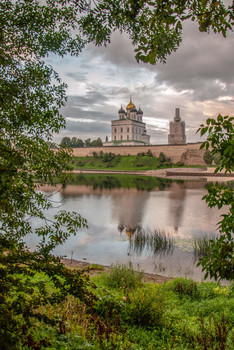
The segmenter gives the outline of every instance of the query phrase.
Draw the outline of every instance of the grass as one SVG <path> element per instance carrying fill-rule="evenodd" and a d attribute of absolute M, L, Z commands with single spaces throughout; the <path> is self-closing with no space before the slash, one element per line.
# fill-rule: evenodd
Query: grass
<path fill-rule="evenodd" d="M 214 235 L 210 236 L 199 236 L 193 237 L 192 246 L 193 244 L 193 251 L 194 259 L 197 260 L 207 255 L 207 252 L 210 245 L 210 240 L 214 240 L 215 242 L 216 236 Z"/>
<path fill-rule="evenodd" d="M 145 171 L 155 169 L 159 169 L 178 167 L 182 168 L 195 167 L 207 167 L 205 166 L 184 166 L 184 163 L 180 162 L 174 164 L 170 162 L 170 160 L 165 157 L 165 160 L 161 160 L 153 156 L 150 152 L 144 153 L 140 153 L 137 155 L 116 155 L 113 153 L 103 153 L 101 156 L 94 153 L 94 156 L 78 157 L 73 157 L 71 161 L 71 165 L 72 169 L 100 170 L 133 171 Z"/>
<path fill-rule="evenodd" d="M 141 228 L 136 228 L 136 229 L 133 235 L 131 236 L 130 241 L 130 250 L 139 255 L 141 255 L 144 250 L 153 254 L 154 255 L 158 255 L 168 254 L 173 252 L 174 245 L 174 241 L 172 237 L 163 230 L 159 229 L 155 229 L 154 231 L 147 231 L 147 232 Z"/>
<path fill-rule="evenodd" d="M 161 285 L 154 283 L 142 283 L 143 273 L 134 271 L 131 265 L 115 265 L 111 267 L 110 273 L 103 273 L 92 278 L 93 284 L 92 290 L 96 297 L 86 305 L 74 297 L 68 297 L 60 304 L 43 306 L 39 311 L 46 316 L 54 319 L 54 325 L 50 326 L 38 321 L 32 327 L 27 340 L 27 346 L 22 345 L 21 350 L 37 349 L 70 350 L 86 349 L 99 350 L 150 350 L 157 349 L 192 350 L 233 350 L 233 331 L 232 326 L 234 322 L 234 286 L 222 286 L 218 283 L 206 282 L 198 283 L 192 280 L 180 278 L 172 280 Z M 37 275 L 37 281 L 44 276 Z"/>
<path fill-rule="evenodd" d="M 150 156 L 119 156 L 121 157 L 115 156 L 114 158 L 106 161 L 103 159 L 92 157 L 73 157 L 71 162 L 73 169 L 87 169 L 92 170 L 90 169 L 101 170 L 119 170 L 126 171 L 131 170 L 133 171 L 157 169 L 159 165 L 159 162 L 157 158 Z"/>

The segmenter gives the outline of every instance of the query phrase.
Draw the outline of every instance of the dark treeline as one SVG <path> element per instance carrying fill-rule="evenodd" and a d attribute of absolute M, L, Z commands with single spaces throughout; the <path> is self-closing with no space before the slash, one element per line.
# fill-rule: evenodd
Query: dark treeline
<path fill-rule="evenodd" d="M 79 139 L 81 138 L 73 137 L 72 138 L 65 136 L 67 137 L 63 137 L 60 143 L 60 146 L 65 147 L 77 148 L 80 147 L 88 147 L 103 146 L 103 143 L 100 137 L 95 140 L 91 141 L 91 139 L 89 138 L 85 140 Z"/>

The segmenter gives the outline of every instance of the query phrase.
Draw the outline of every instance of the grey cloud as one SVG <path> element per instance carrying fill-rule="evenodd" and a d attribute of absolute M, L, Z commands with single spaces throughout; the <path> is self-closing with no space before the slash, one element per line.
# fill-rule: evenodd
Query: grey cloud
<path fill-rule="evenodd" d="M 78 123 L 67 119 L 66 124 L 66 130 L 67 134 L 76 134 L 76 136 L 82 138 L 81 136 L 84 135 L 89 135 L 91 136 L 86 136 L 92 138 L 105 135 L 110 133 L 110 125 L 102 123 L 96 122 L 88 122 L 90 123 L 84 122 L 80 122 Z"/>
<path fill-rule="evenodd" d="M 112 34 L 111 43 L 106 47 L 99 47 L 92 45 L 88 45 L 86 49 L 89 55 L 97 54 L 103 57 L 107 61 L 111 61 L 114 65 L 128 67 L 137 64 L 134 55 L 134 49 L 127 34 L 125 33 L 120 34 L 120 32 L 116 31 Z"/>
<path fill-rule="evenodd" d="M 223 38 L 222 34 L 215 34 L 211 32 L 210 34 L 199 32 L 197 24 L 187 20 L 184 24 L 183 42 L 177 51 L 169 56 L 166 64 L 158 64 L 155 66 L 148 64 L 137 64 L 134 57 L 134 50 L 127 35 L 116 32 L 113 34 L 111 44 L 106 48 L 99 48 L 91 46 L 87 49 L 88 54 L 92 54 L 100 55 L 106 61 L 116 66 L 108 73 L 113 76 L 116 72 L 125 73 L 128 78 L 133 73 L 131 69 L 139 70 L 143 69 L 156 74 L 155 85 L 161 85 L 165 84 L 179 91 L 187 90 L 192 92 L 191 96 L 194 101 L 202 101 L 216 98 L 220 96 L 230 95 L 234 95 L 234 88 L 232 83 L 234 79 L 233 59 L 234 55 L 234 37 L 232 32 L 228 33 L 227 38 Z M 225 84 L 225 88 L 221 87 Z"/>
<path fill-rule="evenodd" d="M 185 26 L 185 31 L 183 43 L 176 53 L 172 54 L 168 59 L 166 65 L 157 65 L 157 72 L 156 83 L 164 83 L 179 90 L 193 90 L 193 99 L 201 101 L 212 99 L 229 94 L 233 95 L 234 91 L 232 82 L 234 77 L 233 61 L 234 53 L 234 37 L 230 35 L 225 39 L 219 34 L 209 33 L 200 33 L 197 29 L 195 24 L 188 22 Z"/>
<path fill-rule="evenodd" d="M 86 76 L 87 72 L 83 71 L 85 72 L 80 72 L 80 71 L 78 72 L 67 72 L 66 75 L 67 76 L 71 78 L 76 81 L 80 82 L 84 82 L 87 81 L 87 77 Z"/>

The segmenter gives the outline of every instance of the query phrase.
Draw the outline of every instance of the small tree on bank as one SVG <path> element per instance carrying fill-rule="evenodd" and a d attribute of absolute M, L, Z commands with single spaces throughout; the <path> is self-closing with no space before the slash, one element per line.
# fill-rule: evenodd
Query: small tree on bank
<path fill-rule="evenodd" d="M 234 223 L 234 192 L 232 186 L 216 183 L 208 186 L 208 194 L 203 197 L 207 202 L 209 207 L 226 208 L 226 213 L 222 215 L 222 219 L 218 224 L 220 235 L 215 241 L 211 240 L 207 253 L 207 255 L 200 260 L 199 265 L 202 265 L 202 270 L 206 272 L 205 277 L 214 277 L 215 280 L 220 279 L 234 280 L 234 264 L 233 251 L 234 245 L 233 241 Z M 198 130 L 201 134 L 201 136 L 208 133 L 207 139 L 201 146 L 201 148 L 211 149 L 210 153 L 213 158 L 218 154 L 219 164 L 215 169 L 215 173 L 224 170 L 226 173 L 234 171 L 234 130 L 233 123 L 234 117 L 218 115 L 217 119 L 210 118 L 206 120 L 206 125 L 202 124 Z"/>

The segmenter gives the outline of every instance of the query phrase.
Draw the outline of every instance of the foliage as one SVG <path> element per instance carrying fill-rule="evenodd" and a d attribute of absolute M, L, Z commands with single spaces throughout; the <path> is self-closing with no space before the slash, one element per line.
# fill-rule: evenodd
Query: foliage
<path fill-rule="evenodd" d="M 160 152 L 159 157 L 159 166 L 166 166 L 171 167 L 172 165 L 170 158 L 165 156 L 166 155 L 162 152 Z"/>
<path fill-rule="evenodd" d="M 103 143 L 100 137 L 98 138 L 97 139 L 92 141 L 91 144 L 92 147 L 98 147 L 103 146 Z"/>
<path fill-rule="evenodd" d="M 96 147 L 103 146 L 103 144 L 101 138 L 97 138 L 96 140 L 91 141 L 91 139 L 87 139 L 84 141 L 81 139 L 74 137 L 71 138 L 66 136 L 67 137 L 63 137 L 60 143 L 60 146 L 63 147 L 79 148 L 82 147 Z"/>
<path fill-rule="evenodd" d="M 234 278 L 233 237 L 234 221 L 233 217 L 234 213 L 234 203 L 233 188 L 228 185 L 215 183 L 208 186 L 208 193 L 203 198 L 207 202 L 209 207 L 218 207 L 218 209 L 225 207 L 226 213 L 222 215 L 222 220 L 217 224 L 220 231 L 220 235 L 215 241 L 211 240 L 207 251 L 207 255 L 202 258 L 199 263 L 206 272 L 205 277 L 209 275 L 217 280 L 218 279 L 222 279 L 233 280 Z M 231 117 L 218 115 L 217 119 L 210 118 L 206 120 L 206 125 L 202 124 L 199 129 L 202 135 L 208 133 L 207 140 L 200 146 L 207 149 L 211 148 L 210 152 L 212 156 L 218 155 L 219 159 L 219 165 L 215 168 L 215 173 L 224 169 L 225 173 L 234 171 L 234 130 L 233 123 L 234 117 Z"/>
<path fill-rule="evenodd" d="M 163 322 L 162 320 L 165 309 L 164 301 L 165 301 L 162 295 L 158 294 L 155 288 L 147 288 L 145 289 L 139 289 L 129 294 L 126 301 L 126 305 L 124 310 L 122 313 L 124 322 L 131 325 L 142 326 L 146 328 L 153 327 L 161 327 Z"/>
<path fill-rule="evenodd" d="M 37 1 L 15 1 L 3 0 L 0 4 L 1 18 L 0 41 L 0 162 L 0 268 L 1 272 L 0 285 L 1 294 L 0 301 L 0 343 L 2 349 L 18 349 L 23 341 L 27 342 L 30 326 L 35 318 L 50 322 L 55 322 L 43 317 L 38 310 L 38 306 L 61 301 L 69 293 L 86 300 L 89 294 L 87 287 L 88 281 L 80 271 L 73 272 L 66 269 L 59 260 L 51 255 L 51 250 L 64 242 L 70 234 L 74 234 L 82 227 L 87 227 L 86 221 L 75 212 L 69 213 L 62 211 L 51 221 L 47 220 L 46 210 L 53 205 L 44 194 L 38 191 L 41 183 L 53 183 L 57 180 L 64 183 L 64 171 L 69 170 L 70 152 L 59 147 L 53 152 L 52 134 L 65 127 L 65 121 L 59 110 L 66 103 L 65 86 L 60 80 L 57 74 L 50 66 L 46 66 L 41 58 L 52 52 L 63 56 L 66 52 L 79 53 L 84 44 L 72 38 L 70 31 L 75 22 L 74 10 L 79 10 L 80 5 L 70 3 L 67 7 L 60 7 L 60 1 L 49 1 L 45 4 L 41 4 Z M 31 278 L 37 271 L 42 271 L 48 276 L 57 290 L 51 295 L 45 288 L 43 283 L 33 283 Z M 24 237 L 29 234 L 38 234 L 40 241 L 33 254 L 24 242 Z M 41 227 L 35 226 L 35 222 L 41 222 Z"/>
<path fill-rule="evenodd" d="M 36 345 L 31 343 L 30 328 L 34 318 L 46 322 L 53 322 L 38 312 L 40 306 L 62 301 L 68 293 L 85 300 L 89 299 L 88 282 L 81 272 L 68 270 L 51 254 L 51 250 L 87 224 L 77 213 L 61 213 L 55 216 L 53 222 L 49 222 L 46 217 L 46 209 L 52 206 L 44 194 L 37 192 L 38 184 L 47 182 L 52 183 L 58 178 L 64 183 L 63 171 L 71 169 L 68 164 L 70 151 L 58 147 L 54 153 L 51 148 L 52 134 L 65 127 L 65 121 L 60 112 L 66 101 L 65 88 L 53 68 L 45 65 L 42 59 L 52 53 L 63 56 L 68 53 L 77 56 L 89 41 L 97 45 L 109 43 L 112 30 L 118 30 L 127 32 L 136 48 L 136 58 L 145 62 L 165 61 L 166 56 L 178 47 L 182 33 L 182 22 L 187 19 L 197 20 L 200 30 L 205 31 L 211 29 L 226 35 L 226 31 L 233 27 L 233 8 L 224 6 L 221 2 L 206 1 L 180 2 L 175 1 L 169 5 L 164 2 L 122 0 L 108 1 L 104 0 L 92 3 L 84 0 L 47 0 L 43 1 L 31 0 L 2 0 L 0 4 L 1 18 L 0 41 L 0 102 L 0 196 L 1 200 L 0 213 L 0 227 L 1 309 L 0 320 L 1 349 L 15 349 L 43 346 L 42 342 Z M 43 272 L 50 278 L 53 285 L 53 292 L 46 290 L 44 282 L 34 284 L 31 279 L 38 271 Z M 41 240 L 35 252 L 31 253 L 23 240 L 26 235 L 36 233 Z M 42 226 L 35 229 L 34 224 L 37 220 L 41 220 Z M 90 140 L 85 140 L 85 145 L 89 146 Z"/>
<path fill-rule="evenodd" d="M 135 289 L 140 286 L 142 285 L 143 272 L 139 271 L 134 271 L 132 265 L 130 264 L 129 266 L 123 265 L 112 265 L 110 272 L 106 275 L 105 274 L 104 278 L 103 282 L 107 287 L 116 289 L 119 288 L 123 290 L 124 291 L 130 289 Z"/>
<path fill-rule="evenodd" d="M 154 157 L 148 155 L 126 156 L 114 155 L 116 154 L 110 152 L 108 153 L 100 152 L 98 155 L 97 152 L 93 152 L 93 157 L 73 157 L 71 163 L 72 168 L 77 169 L 77 168 L 90 169 L 99 169 L 104 170 L 102 169 L 115 170 L 149 170 L 158 168 L 158 159 Z"/>
<path fill-rule="evenodd" d="M 195 281 L 183 279 L 182 278 L 180 279 L 176 279 L 173 284 L 174 286 L 173 291 L 176 293 L 178 293 L 179 297 L 189 296 L 192 299 L 197 299 L 199 298 L 198 283 L 195 282 Z"/>
<path fill-rule="evenodd" d="M 153 64 L 159 61 L 165 62 L 168 55 L 177 50 L 182 40 L 183 24 L 186 20 L 196 21 L 200 31 L 205 32 L 212 30 L 226 36 L 227 30 L 232 30 L 234 15 L 232 6 L 226 6 L 220 1 L 200 1 L 196 0 L 192 1 L 178 1 L 174 0 L 169 2 L 165 1 L 137 0 L 138 1 L 126 0 L 107 1 L 103 0 L 95 2 L 89 12 L 81 18 L 79 24 L 83 33 L 89 42 L 93 42 L 97 45 L 106 44 L 110 41 L 112 30 L 118 29 L 122 32 L 127 32 L 135 48 L 137 62 L 138 61 L 148 62 Z"/>
<path fill-rule="evenodd" d="M 192 345 L 194 349 L 202 349 L 203 345 L 210 349 L 231 349 L 233 340 L 232 330 L 233 316 L 231 312 L 234 300 L 232 287 L 224 286 L 214 283 L 198 283 L 194 281 L 181 278 L 167 282 L 162 285 L 153 284 L 145 284 L 127 293 L 118 288 L 109 290 L 103 289 L 103 279 L 100 275 L 96 294 L 100 297 L 100 288 L 102 292 L 101 302 L 97 302 L 98 311 L 103 315 L 102 320 L 107 328 L 106 322 L 113 324 L 119 324 L 114 333 L 123 332 L 125 335 L 121 347 L 117 341 L 109 347 L 112 349 L 123 349 L 128 343 L 130 349 L 142 349 L 147 350 L 161 348 L 169 349 L 190 350 Z"/>
<path fill-rule="evenodd" d="M 193 253 L 195 260 L 196 260 L 207 255 L 210 244 L 210 240 L 211 240 L 215 241 L 216 237 L 216 235 L 214 235 L 210 237 L 208 236 L 194 236 L 193 239 Z"/>
<path fill-rule="evenodd" d="M 203 156 L 203 159 L 206 164 L 210 166 L 211 164 L 212 166 L 212 163 L 213 159 L 210 151 L 208 150 L 206 150 Z"/>

